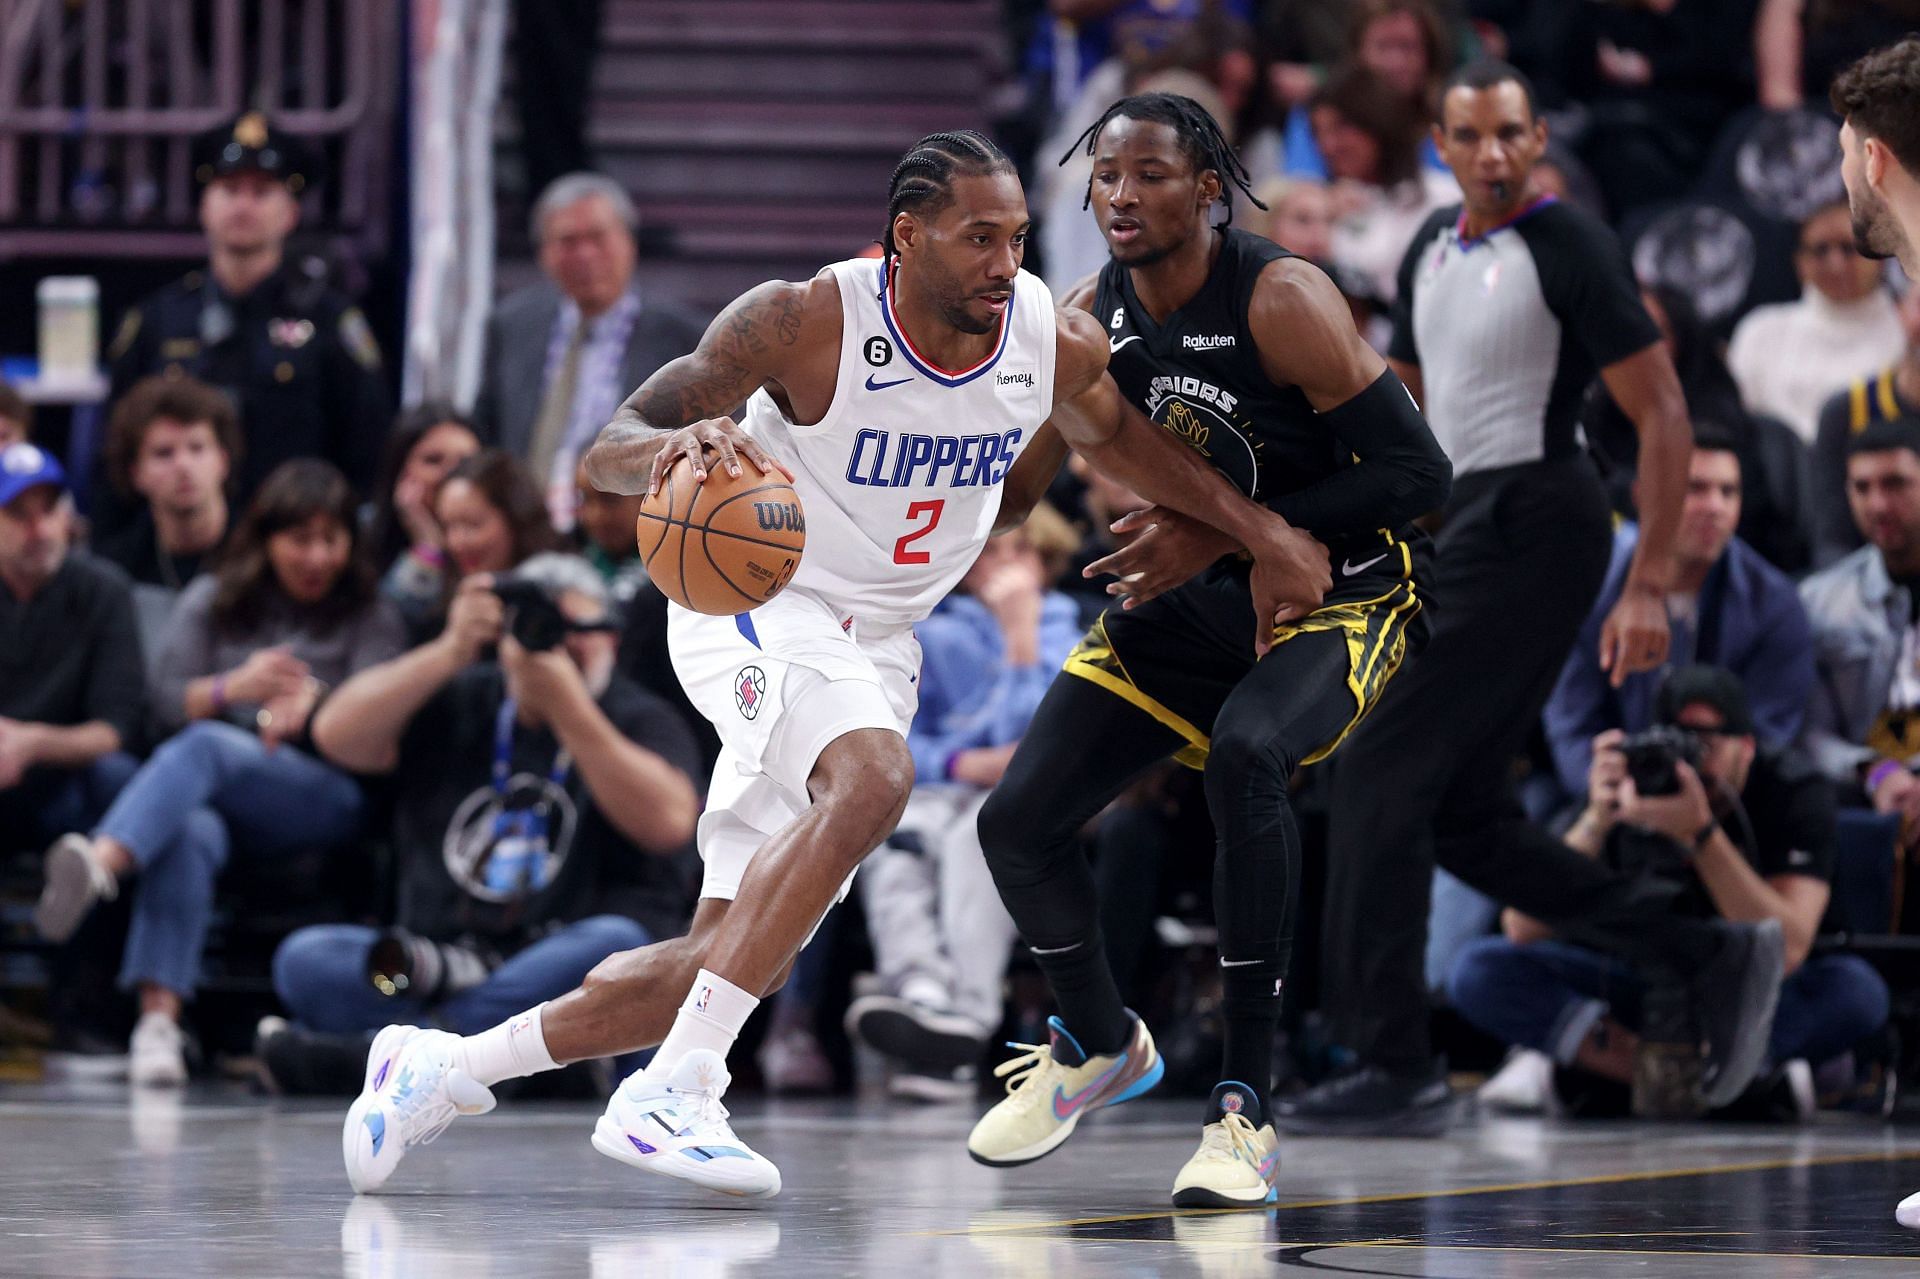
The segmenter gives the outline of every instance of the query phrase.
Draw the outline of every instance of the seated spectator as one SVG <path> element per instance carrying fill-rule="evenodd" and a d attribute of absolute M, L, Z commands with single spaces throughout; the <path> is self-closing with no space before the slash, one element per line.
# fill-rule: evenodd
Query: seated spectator
<path fill-rule="evenodd" d="M 1801 583 L 1800 594 L 1813 629 L 1817 677 L 1808 707 L 1804 742 L 1823 773 L 1836 784 L 1842 802 L 1868 800 L 1876 810 L 1920 817 L 1920 782 L 1910 771 L 1920 755 L 1920 672 L 1913 657 L 1920 649 L 1920 424 L 1905 419 L 1873 424 L 1849 442 L 1847 462 L 1848 497 L 1855 523 L 1868 544 Z M 1920 826 L 1909 819 L 1910 842 Z"/>
<path fill-rule="evenodd" d="M 1082 633 L 1077 607 L 1052 588 L 1078 542 L 1065 518 L 1042 503 L 1023 526 L 993 538 L 961 582 L 960 591 L 914 629 L 923 649 L 918 708 L 909 736 L 917 780 L 896 832 L 869 860 L 860 881 L 883 992 L 858 999 L 847 1009 L 848 1030 L 896 1062 L 895 1094 L 929 1100 L 971 1097 L 973 1068 L 1001 1020 L 1003 979 L 1015 932 L 984 860 L 975 819 L 991 788 L 998 783 L 1046 688 Z"/>
<path fill-rule="evenodd" d="M 363 671 L 338 689 L 315 719 L 314 742 L 341 769 L 391 776 L 397 784 L 392 833 L 398 879 L 398 926 L 414 949 L 465 953 L 438 976 L 415 965 L 406 984 L 383 992 L 369 981 L 370 951 L 382 933 L 348 923 L 304 928 L 287 938 L 274 957 L 275 989 L 299 1027 L 337 1035 L 371 1031 L 392 1022 L 428 1022 L 470 1034 L 574 988 L 606 956 L 684 933 L 690 920 L 697 872 L 690 844 L 699 807 L 694 746 L 682 719 L 617 673 L 605 583 L 575 556 L 542 554 L 521 565 L 514 580 L 539 587 L 572 625 L 558 646 L 537 652 L 519 643 L 487 573 L 463 579 L 441 635 L 408 653 Z M 350 1093 L 361 1085 L 357 1066 L 341 1084 Z"/>
<path fill-rule="evenodd" d="M 137 742 L 146 700 L 141 656 L 128 583 L 119 569 L 71 547 L 73 512 L 62 467 L 50 456 L 31 444 L 17 443 L 0 450 L 0 854 L 40 846 L 62 831 L 94 822 L 137 766 L 130 752 Z"/>
<path fill-rule="evenodd" d="M 150 655 L 157 653 L 161 635 L 184 586 L 208 566 L 228 536 L 230 521 L 227 486 L 240 442 L 232 401 L 222 392 L 189 378 L 149 377 L 137 383 L 114 407 L 106 444 L 108 479 L 124 497 L 137 497 L 141 504 L 131 523 L 98 545 L 97 552 L 126 571 L 134 582 L 143 642 Z"/>
<path fill-rule="evenodd" d="M 1439 12 L 1424 0 L 1361 0 L 1351 6 L 1346 54 L 1351 63 L 1371 73 L 1389 91 L 1405 103 L 1417 134 L 1419 162 L 1426 168 L 1442 172 L 1446 169 L 1425 127 L 1433 122 L 1441 84 L 1454 65 L 1453 41 Z M 1284 136 L 1284 172 L 1290 177 L 1328 181 L 1330 173 L 1310 120 L 1310 94 L 1289 110 Z"/>
<path fill-rule="evenodd" d="M 1592 765 L 1591 742 L 1605 730 L 1641 731 L 1652 724 L 1657 693 L 1670 668 L 1705 663 L 1729 670 L 1740 680 L 1752 709 L 1756 736 L 1767 749 L 1782 749 L 1798 739 L 1814 675 L 1813 643 L 1809 623 L 1793 583 L 1735 535 L 1742 504 L 1742 465 L 1730 439 L 1704 432 L 1696 438 L 1675 546 L 1675 575 L 1666 602 L 1671 637 L 1667 667 L 1618 679 L 1600 667 L 1599 628 L 1619 598 L 1639 537 L 1639 526 L 1628 522 L 1616 530 L 1612 562 L 1601 590 L 1542 715 L 1560 782 L 1568 796 L 1579 797 Z"/>
<path fill-rule="evenodd" d="M 583 462 L 577 472 L 576 532 L 582 554 L 607 583 L 615 605 L 623 611 L 649 579 L 638 548 L 637 526 L 644 495 L 625 495 L 602 492 L 588 481 Z"/>
<path fill-rule="evenodd" d="M 1677 669 L 1662 692 L 1656 719 L 1690 733 L 1700 750 L 1698 768 L 1677 762 L 1678 793 L 1645 796 L 1634 788 L 1617 729 L 1594 740 L 1586 810 L 1565 837 L 1570 847 L 1627 872 L 1671 882 L 1675 913 L 1740 920 L 1778 919 L 1785 933 L 1787 972 L 1769 1042 L 1769 1059 L 1777 1069 L 1793 1062 L 1819 1063 L 1846 1051 L 1885 1024 L 1889 1009 L 1888 987 L 1871 966 L 1853 954 L 1809 954 L 1830 894 L 1834 831 L 1833 800 L 1825 782 L 1798 757 L 1760 747 L 1739 677 L 1715 667 Z M 1466 1018 L 1500 1040 L 1538 1053 L 1515 1071 L 1532 1074 L 1524 1109 L 1547 1105 L 1552 1062 L 1623 1084 L 1633 1080 L 1645 984 L 1641 975 L 1615 959 L 1553 937 L 1548 928 L 1510 908 L 1503 915 L 1504 936 L 1473 943 L 1457 958 L 1449 981 L 1453 1004 Z"/>
<path fill-rule="evenodd" d="M 142 1015 L 131 1040 L 130 1077 L 135 1084 L 181 1084 L 186 1078 L 182 1007 L 195 991 L 218 875 L 233 852 L 258 858 L 342 845 L 358 832 L 364 804 L 358 781 L 305 749 L 307 720 L 328 690 L 354 673 L 399 653 L 404 638 L 398 617 L 376 594 L 371 573 L 359 560 L 355 498 L 344 476 L 329 463 L 309 458 L 285 463 L 266 479 L 236 530 L 218 573 L 200 576 L 182 595 L 156 663 L 154 710 L 164 728 L 179 729 L 133 777 L 89 836 L 70 832 L 50 848 L 35 924 L 49 941 L 68 938 L 97 901 L 117 896 L 122 881 L 138 872 L 121 984 L 138 992 Z"/>
<path fill-rule="evenodd" d="M 1410 242 L 1430 213 L 1461 198 L 1458 186 L 1450 174 L 1421 167 L 1418 157 L 1420 116 L 1364 69 L 1355 67 L 1335 76 L 1309 103 L 1309 117 L 1331 180 L 1336 216 L 1332 249 L 1334 262 L 1366 276 L 1374 296 L 1389 304 L 1398 289 L 1398 271 Z"/>
<path fill-rule="evenodd" d="M 1699 429 L 1729 438 L 1740 457 L 1744 476 L 1739 535 L 1769 562 L 1788 572 L 1799 573 L 1811 560 L 1811 490 L 1806 478 L 1806 447 L 1797 434 L 1776 419 L 1747 412 L 1714 337 L 1684 293 L 1669 285 L 1642 287 L 1641 299 L 1658 327 L 1686 396 L 1689 415 Z M 1633 491 L 1639 445 L 1637 430 L 1602 382 L 1595 382 L 1582 416 L 1582 428 L 1604 463 L 1612 506 L 1625 518 L 1636 518 Z"/>
<path fill-rule="evenodd" d="M 444 569 L 443 533 L 431 507 L 440 484 L 457 464 L 481 450 L 471 420 L 448 403 L 430 401 L 401 412 L 389 436 L 373 499 L 367 510 L 367 540 L 370 562 L 382 575 L 396 569 L 403 556 L 412 554 L 426 571 Z"/>
<path fill-rule="evenodd" d="M 488 325 L 482 381 L 474 411 L 480 440 L 524 460 L 549 505 L 556 528 L 571 529 L 575 497 L 575 463 L 624 399 L 660 366 L 694 349 L 705 327 L 699 317 L 664 296 L 642 295 L 635 282 L 637 213 L 625 189 L 610 177 L 577 172 L 558 179 L 541 192 L 532 212 L 532 236 L 546 280 L 500 300 Z"/>
<path fill-rule="evenodd" d="M 0 452 L 15 444 L 30 442 L 32 408 L 17 389 L 6 383 L 0 381 Z"/>
<path fill-rule="evenodd" d="M 550 523 L 544 499 L 524 464 L 500 449 L 484 449 L 457 463 L 432 493 L 431 513 L 441 532 L 442 564 L 412 552 L 396 561 L 382 583 L 382 593 L 398 607 L 412 639 L 418 642 L 431 637 L 443 623 L 453 584 L 475 573 L 503 573 L 536 554 L 560 549 L 560 539 Z"/>
<path fill-rule="evenodd" d="M 1854 520 L 1847 494 L 1846 462 L 1850 441 L 1878 422 L 1920 423 L 1920 287 L 1910 287 L 1896 307 L 1906 347 L 1898 362 L 1872 376 L 1857 379 L 1829 398 L 1821 411 L 1812 460 L 1811 498 L 1815 565 L 1824 567 L 1862 545 L 1862 535 Z"/>
<path fill-rule="evenodd" d="M 1853 380 L 1884 368 L 1900 358 L 1905 342 L 1893 299 L 1883 285 L 1881 265 L 1855 251 L 1848 205 L 1842 200 L 1810 214 L 1801 224 L 1794 266 L 1804 289 L 1799 301 L 1756 307 L 1734 328 L 1726 359 L 1748 410 L 1780 418 L 1810 446 L 1815 438 L 1820 409 L 1830 395 Z"/>
<path fill-rule="evenodd" d="M 1310 178 L 1277 179 L 1262 187 L 1258 194 L 1268 207 L 1264 226 L 1256 225 L 1254 229 L 1291 251 L 1316 263 L 1331 262 L 1333 249 L 1334 209 L 1329 191 L 1323 182 Z"/>
<path fill-rule="evenodd" d="M 1133 536 L 1126 532 L 1116 533 L 1112 526 L 1128 514 L 1146 509 L 1150 504 L 1119 481 L 1095 469 L 1076 453 L 1068 457 L 1068 471 L 1086 487 L 1080 501 L 1086 517 L 1085 535 L 1072 560 L 1072 570 L 1055 588 L 1077 603 L 1084 628 L 1115 602 L 1106 579 L 1085 577 L 1083 570 L 1116 550 Z"/>

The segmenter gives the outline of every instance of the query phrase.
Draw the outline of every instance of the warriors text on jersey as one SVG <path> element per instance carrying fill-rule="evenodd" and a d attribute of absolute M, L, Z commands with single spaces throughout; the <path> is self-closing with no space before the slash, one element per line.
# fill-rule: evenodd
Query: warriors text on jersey
<path fill-rule="evenodd" d="M 1247 315 L 1258 277 L 1270 262 L 1293 255 L 1265 238 L 1224 227 L 1219 253 L 1201 290 L 1159 325 L 1137 300 L 1127 266 L 1110 261 L 1099 275 L 1093 313 L 1107 329 L 1111 357 L 1109 369 L 1122 394 L 1158 424 L 1198 451 L 1248 495 L 1270 506 L 1279 497 L 1311 486 L 1354 462 L 1352 456 L 1322 423 L 1299 387 L 1275 383 L 1262 367 Z M 1309 528 L 1338 552 L 1380 542 L 1380 537 L 1336 539 Z"/>
<path fill-rule="evenodd" d="M 1000 505 L 1000 486 L 1013 462 L 1051 412 L 1056 350 L 1054 302 L 1043 281 L 1020 271 L 992 352 L 979 364 L 959 371 L 942 370 L 916 352 L 899 322 L 880 261 L 856 259 L 829 266 L 839 286 L 843 317 L 837 377 L 830 407 L 815 425 L 793 425 L 764 388 L 750 399 L 741 425 L 792 473 L 806 518 L 807 548 L 791 586 L 819 594 L 855 616 L 884 624 L 909 623 L 923 618 L 968 570 L 989 535 Z"/>

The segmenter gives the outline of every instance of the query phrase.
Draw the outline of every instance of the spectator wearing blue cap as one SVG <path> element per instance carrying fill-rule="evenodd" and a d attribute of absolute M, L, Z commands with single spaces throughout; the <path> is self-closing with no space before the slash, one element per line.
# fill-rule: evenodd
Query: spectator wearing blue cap
<path fill-rule="evenodd" d="M 15 443 L 0 450 L 0 852 L 41 846 L 52 833 L 94 822 L 136 767 L 129 753 L 145 709 L 144 677 L 128 579 L 115 567 L 71 546 L 73 512 L 64 471 L 53 457 L 29 443 Z"/>

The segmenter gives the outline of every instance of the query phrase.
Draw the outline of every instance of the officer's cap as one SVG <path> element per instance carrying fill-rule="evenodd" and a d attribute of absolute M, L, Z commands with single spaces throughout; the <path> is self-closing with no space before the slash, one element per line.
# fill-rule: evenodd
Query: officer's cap
<path fill-rule="evenodd" d="M 239 115 L 234 121 L 196 137 L 192 148 L 195 183 L 202 188 L 217 178 L 245 172 L 259 172 L 282 182 L 295 197 L 320 180 L 320 159 L 304 141 L 269 124 L 265 115 L 255 110 Z"/>

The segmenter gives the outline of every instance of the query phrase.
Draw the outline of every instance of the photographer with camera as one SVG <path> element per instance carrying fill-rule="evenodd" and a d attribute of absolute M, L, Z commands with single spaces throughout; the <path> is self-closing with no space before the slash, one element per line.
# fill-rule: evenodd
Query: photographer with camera
<path fill-rule="evenodd" d="M 1811 1108 L 1810 1076 L 1804 1065 L 1837 1056 L 1884 1025 L 1890 1004 L 1886 984 L 1865 961 L 1851 954 L 1809 955 L 1815 933 L 1829 901 L 1835 814 L 1829 786 L 1803 759 L 1759 746 L 1748 699 L 1738 677 L 1721 668 L 1694 665 L 1673 672 L 1655 704 L 1658 727 L 1630 737 L 1611 729 L 1594 740 L 1586 810 L 1564 838 L 1577 852 L 1603 860 L 1617 870 L 1670 884 L 1675 915 L 1747 921 L 1778 919 L 1784 933 L 1787 971 L 1768 1045 L 1775 1076 L 1755 1088 L 1790 1089 L 1796 1113 Z M 1505 935 L 1476 942 L 1461 953 L 1450 972 L 1450 995 L 1461 1014 L 1500 1040 L 1534 1050 L 1536 1101 L 1551 1105 L 1549 1062 L 1625 1084 L 1634 1079 L 1647 984 L 1639 973 L 1614 958 L 1558 939 L 1539 922 L 1509 908 L 1502 919 Z"/>
<path fill-rule="evenodd" d="M 684 932 L 693 906 L 697 754 L 684 721 L 615 670 L 616 633 L 603 578 L 577 556 L 543 553 L 506 578 L 479 573 L 461 582 L 441 636 L 342 685 L 316 715 L 312 736 L 321 753 L 343 768 L 393 776 L 396 794 L 392 833 L 399 886 L 396 930 L 332 924 L 299 930 L 282 944 L 273 961 L 276 991 L 304 1033 L 271 1036 L 260 1047 L 276 1082 L 293 1090 L 356 1090 L 364 1057 L 364 1038 L 343 1055 L 324 1036 L 364 1034 L 394 1021 L 426 1021 L 475 1034 L 532 1004 L 571 990 L 606 956 Z M 323 1065 L 343 1061 L 335 1079 Z"/>

